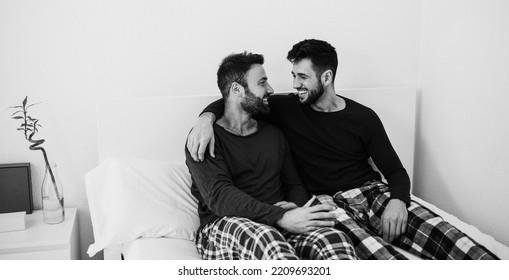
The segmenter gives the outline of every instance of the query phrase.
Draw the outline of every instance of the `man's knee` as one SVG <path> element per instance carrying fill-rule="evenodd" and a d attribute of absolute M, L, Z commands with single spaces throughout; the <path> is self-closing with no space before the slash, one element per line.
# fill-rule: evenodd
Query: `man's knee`
<path fill-rule="evenodd" d="M 351 241 L 347 234 L 340 230 L 332 228 L 323 228 L 315 231 L 314 233 L 319 241 L 317 242 L 334 243 L 344 242 L 352 244 L 351 243 Z"/>
<path fill-rule="evenodd" d="M 234 246 L 236 251 L 237 250 L 244 247 L 244 251 L 251 252 L 247 255 L 243 256 L 243 258 L 265 259 L 297 259 L 295 251 L 278 230 L 271 226 L 264 224 L 255 222 L 249 219 L 238 217 L 229 217 L 224 219 L 223 219 L 228 231 L 235 237 L 236 244 L 230 244 L 227 246 Z"/>
<path fill-rule="evenodd" d="M 318 247 L 322 259 L 357 259 L 354 247 L 352 242 L 348 235 L 342 231 L 336 229 L 328 228 L 320 229 L 313 233 L 315 236 L 314 245 Z"/>

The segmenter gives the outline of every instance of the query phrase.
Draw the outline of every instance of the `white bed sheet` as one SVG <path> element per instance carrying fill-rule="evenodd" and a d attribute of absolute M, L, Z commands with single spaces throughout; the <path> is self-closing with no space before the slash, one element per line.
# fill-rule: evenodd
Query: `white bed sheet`
<path fill-rule="evenodd" d="M 201 259 L 196 249 L 194 242 L 188 240 L 160 237 L 162 238 L 141 238 L 127 243 L 123 245 L 121 250 L 125 260 L 199 260 Z M 465 223 L 456 217 L 417 197 L 413 196 L 413 200 L 423 205 L 440 216 L 446 221 L 452 224 L 488 249 L 502 259 L 509 259 L 509 248 L 488 235 L 483 233 L 475 227 Z M 418 260 L 420 258 L 405 251 L 399 248 L 395 248 L 411 260 Z"/>

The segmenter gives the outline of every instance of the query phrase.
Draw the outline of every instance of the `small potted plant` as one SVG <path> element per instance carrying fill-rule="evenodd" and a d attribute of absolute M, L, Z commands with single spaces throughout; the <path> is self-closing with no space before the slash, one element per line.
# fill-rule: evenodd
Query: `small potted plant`
<path fill-rule="evenodd" d="M 37 134 L 38 129 L 42 127 L 38 119 L 33 117 L 28 114 L 28 109 L 38 103 L 27 105 L 28 97 L 25 97 L 21 105 L 8 107 L 10 109 L 14 109 L 15 111 L 11 116 L 12 119 L 21 120 L 21 125 L 16 129 L 19 131 L 23 131 L 26 140 L 31 143 L 28 149 L 35 150 L 39 150 L 42 152 L 45 163 L 45 174 L 41 188 L 42 198 L 43 217 L 45 222 L 49 224 L 54 224 L 62 222 L 64 219 L 65 215 L 62 185 L 56 170 L 56 164 L 50 163 L 45 149 L 41 145 L 46 141 L 43 139 L 32 139 Z"/>

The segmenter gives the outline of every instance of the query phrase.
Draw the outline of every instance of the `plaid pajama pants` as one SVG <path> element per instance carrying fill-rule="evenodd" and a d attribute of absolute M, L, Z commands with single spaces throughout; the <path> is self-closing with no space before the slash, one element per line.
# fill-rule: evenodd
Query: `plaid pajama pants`
<path fill-rule="evenodd" d="M 202 259 L 221 260 L 250 260 L 254 259 L 263 260 L 273 260 L 277 259 L 284 260 L 311 259 L 329 260 L 338 259 L 357 259 L 350 239 L 341 231 L 331 228 L 324 228 L 302 234 L 294 234 L 284 230 L 280 232 L 274 227 L 254 222 L 246 218 L 231 216 L 226 216 L 218 219 L 206 225 L 198 231 L 196 243 L 198 251 Z"/>
<path fill-rule="evenodd" d="M 378 181 L 371 181 L 358 188 L 343 192 L 336 193 L 333 197 L 326 195 L 318 195 L 319 199 L 322 203 L 337 206 L 336 212 L 339 220 L 335 227 L 348 235 L 353 242 L 357 256 L 361 259 L 407 259 L 403 255 L 396 251 L 392 245 L 385 242 L 378 233 L 381 227 L 380 220 L 383 212 L 390 199 L 389 187 L 385 183 Z M 412 201 L 408 211 L 407 231 L 391 243 L 424 259 L 498 259 L 495 255 L 434 213 L 418 203 Z"/>

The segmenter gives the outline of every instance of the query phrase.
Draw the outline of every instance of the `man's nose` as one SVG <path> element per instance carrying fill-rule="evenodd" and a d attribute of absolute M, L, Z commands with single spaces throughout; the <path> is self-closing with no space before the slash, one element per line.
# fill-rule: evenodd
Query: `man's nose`
<path fill-rule="evenodd" d="M 293 81 L 293 88 L 296 89 L 300 88 L 302 85 L 302 84 L 298 78 L 294 78 Z"/>
<path fill-rule="evenodd" d="M 267 93 L 270 95 L 274 93 L 274 90 L 273 89 L 269 84 L 267 88 Z"/>

